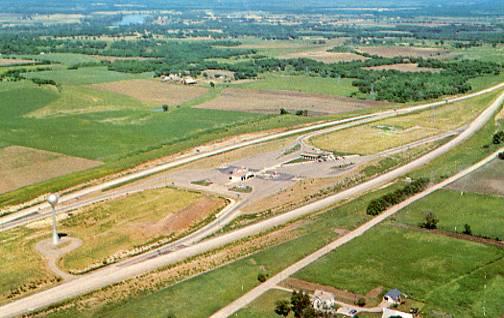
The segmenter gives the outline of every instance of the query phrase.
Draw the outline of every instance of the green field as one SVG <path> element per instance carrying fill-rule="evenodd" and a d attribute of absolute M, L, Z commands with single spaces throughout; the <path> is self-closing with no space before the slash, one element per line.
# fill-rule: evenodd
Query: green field
<path fill-rule="evenodd" d="M 237 85 L 238 87 L 243 88 L 265 90 L 282 90 L 299 92 L 313 94 L 317 94 L 333 96 L 349 96 L 353 93 L 358 91 L 357 87 L 352 86 L 353 79 L 340 79 L 316 77 L 312 77 L 304 75 L 287 75 L 271 73 L 268 73 L 263 75 L 257 80 L 247 83 Z"/>
<path fill-rule="evenodd" d="M 498 300 L 504 296 L 504 279 L 500 276 L 503 270 L 493 267 L 504 262 L 504 251 L 497 248 L 423 232 L 411 231 L 386 224 L 378 227 L 324 257 L 297 273 L 295 277 L 301 279 L 365 294 L 375 287 L 398 288 L 411 298 L 427 303 L 426 316 L 430 317 L 430 309 L 440 309 L 457 317 L 480 317 L 481 309 L 476 306 L 488 298 L 485 294 L 494 296 L 492 300 L 487 301 L 486 308 L 489 317 L 498 317 L 502 312 L 502 307 Z M 479 271 L 485 272 L 489 269 L 488 283 L 483 293 L 484 285 L 472 285 L 473 289 L 466 289 L 464 297 L 452 298 L 451 291 L 459 291 L 465 284 L 474 283 L 474 276 L 480 276 Z M 443 300 L 436 297 L 445 292 Z M 442 301 L 445 299 L 454 299 L 449 302 Z"/>
<path fill-rule="evenodd" d="M 49 61 L 55 63 L 60 63 L 69 66 L 81 63 L 99 62 L 99 60 L 89 55 L 80 54 L 66 53 L 50 53 L 42 55 L 22 55 L 18 57 L 45 61 Z"/>
<path fill-rule="evenodd" d="M 431 211 L 436 215 L 439 220 L 438 228 L 448 231 L 462 232 L 464 228 L 464 224 L 469 224 L 474 235 L 487 236 L 493 238 L 498 237 L 504 240 L 504 198 L 472 193 L 449 190 L 440 190 L 419 201 L 409 206 L 400 213 L 397 221 L 415 226 L 423 221 L 426 212 Z"/>
<path fill-rule="evenodd" d="M 105 67 L 100 66 L 98 67 L 85 67 L 75 70 L 65 69 L 61 69 L 50 71 L 33 72 L 23 74 L 27 78 L 37 78 L 41 79 L 52 80 L 59 84 L 77 85 L 82 84 L 93 84 L 116 81 L 123 80 L 152 78 L 153 73 L 132 74 L 110 71 Z"/>
<path fill-rule="evenodd" d="M 503 63 L 504 61 L 504 45 L 501 44 L 496 46 L 495 48 L 490 45 L 486 44 L 486 45 L 471 47 L 472 48 L 457 49 L 453 50 L 454 53 L 461 55 L 465 59 L 473 59 L 492 62 Z"/>

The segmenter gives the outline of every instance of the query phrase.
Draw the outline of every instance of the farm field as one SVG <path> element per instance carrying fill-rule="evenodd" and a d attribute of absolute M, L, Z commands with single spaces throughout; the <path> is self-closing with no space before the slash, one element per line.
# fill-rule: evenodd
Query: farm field
<path fill-rule="evenodd" d="M 209 90 L 198 86 L 191 86 L 163 83 L 156 79 L 151 80 L 131 80 L 112 82 L 100 84 L 92 85 L 92 87 L 102 91 L 117 93 L 131 97 L 153 106 L 159 106 L 163 104 L 172 105 L 179 105 L 201 96 Z"/>
<path fill-rule="evenodd" d="M 24 117 L 42 119 L 48 117 L 59 117 L 73 115 L 110 112 L 116 111 L 135 110 L 151 110 L 150 106 L 144 104 L 140 101 L 125 95 L 120 94 L 104 90 L 99 90 L 92 86 L 72 85 L 67 85 L 60 91 L 53 90 L 58 96 L 57 100 L 26 114 Z"/>
<path fill-rule="evenodd" d="M 60 263 L 61 267 L 71 272 L 83 270 L 94 264 L 101 264 L 103 260 L 107 259 L 113 256 L 119 257 L 122 252 L 131 250 L 148 242 L 153 243 L 162 239 L 170 239 L 187 231 L 224 207 L 226 203 L 224 199 L 194 192 L 168 188 L 152 190 L 130 195 L 128 197 L 107 202 L 88 208 L 76 215 L 63 221 L 60 231 L 84 241 L 82 246 L 64 256 Z"/>
<path fill-rule="evenodd" d="M 459 49 L 455 49 L 453 53 L 460 55 L 464 58 L 469 59 L 474 59 L 484 61 L 496 62 L 500 63 L 504 62 L 504 45 L 499 44 L 494 47 L 490 45 L 485 45 L 467 48 Z"/>
<path fill-rule="evenodd" d="M 315 77 L 300 75 L 288 75 L 272 73 L 268 73 L 261 76 L 258 80 L 236 85 L 237 87 L 241 88 L 261 90 L 269 90 L 273 91 L 278 90 L 292 91 L 310 94 L 316 94 L 332 96 L 349 96 L 353 93 L 358 91 L 357 87 L 352 86 L 353 79 L 339 79 Z"/>
<path fill-rule="evenodd" d="M 303 57 L 302 55 L 314 55 L 324 55 L 331 56 L 331 54 L 323 54 L 329 49 L 335 46 L 341 45 L 345 39 L 324 39 L 323 43 L 314 43 L 315 39 L 302 39 L 280 40 L 270 41 L 272 40 L 264 40 L 253 37 L 245 37 L 238 39 L 243 43 L 238 48 L 256 49 L 258 54 L 273 57 L 286 58 Z M 301 56 L 296 56 L 300 54 Z"/>
<path fill-rule="evenodd" d="M 228 88 L 223 90 L 222 94 L 217 98 L 196 106 L 198 108 L 241 111 L 246 112 L 273 114 L 279 114 L 282 107 L 289 111 L 307 110 L 309 115 L 335 114 L 355 111 L 388 105 L 388 103 L 354 99 L 346 97 L 325 96 L 306 94 L 296 92 L 266 91 L 261 91 L 246 89 Z"/>
<path fill-rule="evenodd" d="M 84 84 L 92 84 L 132 79 L 142 79 L 153 78 L 151 73 L 134 74 L 122 73 L 110 71 L 105 67 L 98 66 L 100 67 L 84 67 L 76 70 L 62 69 L 32 73 L 25 73 L 26 78 L 37 78 L 49 80 L 52 80 L 59 84 L 75 85 Z"/>
<path fill-rule="evenodd" d="M 381 285 L 386 289 L 398 288 L 411 298 L 427 303 L 423 311 L 426 317 L 434 317 L 432 310 L 453 314 L 457 317 L 478 317 L 481 313 L 481 303 L 485 302 L 487 316 L 498 317 L 502 312 L 501 300 L 503 296 L 504 279 L 502 280 L 502 269 L 496 269 L 504 263 L 504 252 L 497 248 L 423 232 L 411 231 L 388 224 L 379 226 L 315 262 L 299 272 L 294 277 L 363 294 Z M 484 271 L 488 273 L 486 290 L 482 284 L 476 283 Z M 445 292 L 442 298 L 438 297 Z"/>
<path fill-rule="evenodd" d="M 72 53 L 50 53 L 42 55 L 22 55 L 18 57 L 22 58 L 31 59 L 35 60 L 46 61 L 63 64 L 64 65 L 69 66 L 82 63 L 95 63 L 100 61 L 94 57 L 89 55 Z"/>
<path fill-rule="evenodd" d="M 60 154 L 36 149 L 17 146 L 9 146 L 4 148 L 0 148 L 0 193 L 8 192 L 27 185 L 44 181 L 73 172 L 89 169 L 101 165 L 101 162 L 75 157 Z"/>
<path fill-rule="evenodd" d="M 374 154 L 389 149 L 460 127 L 474 118 L 498 96 L 499 92 L 493 92 L 487 94 L 456 103 L 445 105 L 436 109 L 399 117 L 392 118 L 377 122 L 361 126 L 351 128 L 324 135 L 317 136 L 309 141 L 318 148 L 341 153 Z"/>
<path fill-rule="evenodd" d="M 458 191 L 479 193 L 484 194 L 497 195 L 504 196 L 504 161 L 496 159 L 495 160 L 467 176 L 448 186 L 448 188 Z"/>
<path fill-rule="evenodd" d="M 328 52 L 326 48 L 319 50 L 314 50 L 302 52 L 291 53 L 281 56 L 284 58 L 307 58 L 315 60 L 320 62 L 329 63 L 347 62 L 354 61 L 364 61 L 368 59 L 361 55 L 353 53 L 339 52 Z"/>
<path fill-rule="evenodd" d="M 414 57 L 425 57 L 423 58 L 434 57 L 439 58 L 449 54 L 449 51 L 445 49 L 433 48 L 407 47 L 399 46 L 372 46 L 368 47 L 359 47 L 358 50 L 372 55 L 376 55 L 386 57 L 404 56 L 407 57 L 409 56 Z"/>
<path fill-rule="evenodd" d="M 398 221 L 415 227 L 423 221 L 426 213 L 430 211 L 439 219 L 438 228 L 445 231 L 461 233 L 464 229 L 464 224 L 469 224 L 474 235 L 487 237 L 504 239 L 504 215 L 503 210 L 504 202 L 504 198 L 468 192 L 462 193 L 458 191 L 448 190 L 440 190 L 417 202 L 404 209 L 397 217 Z"/>
<path fill-rule="evenodd" d="M 27 64 L 31 64 L 35 63 L 35 61 L 28 59 L 20 59 L 16 58 L 14 59 L 0 58 L 0 67 L 7 66 L 23 65 Z"/>
<path fill-rule="evenodd" d="M 394 70 L 402 72 L 430 72 L 432 73 L 441 71 L 439 69 L 423 67 L 419 67 L 418 64 L 408 63 L 404 63 L 406 64 L 397 64 L 387 65 L 368 67 L 365 69 L 372 70 Z"/>

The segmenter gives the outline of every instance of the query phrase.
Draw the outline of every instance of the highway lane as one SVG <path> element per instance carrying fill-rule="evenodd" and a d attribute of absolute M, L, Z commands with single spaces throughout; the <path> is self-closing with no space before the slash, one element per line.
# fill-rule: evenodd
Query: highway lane
<path fill-rule="evenodd" d="M 89 187 L 61 196 L 60 201 L 60 206 L 65 203 L 72 201 L 76 201 L 72 206 L 74 209 L 82 207 L 91 203 L 98 202 L 89 199 L 82 202 L 78 202 L 82 197 L 103 191 L 134 180 L 142 178 L 179 166 L 212 156 L 249 146 L 270 141 L 281 138 L 328 128 L 341 129 L 387 118 L 420 111 L 460 101 L 474 97 L 503 88 L 504 83 L 502 83 L 474 93 L 437 102 L 402 108 L 395 110 L 391 110 L 370 114 L 308 126 L 253 139 L 213 150 L 199 153 L 195 155 L 181 157 L 175 160 L 136 172 L 93 186 Z M 21 210 L 0 218 L 0 231 L 1 231 L 25 224 L 36 219 L 41 219 L 50 215 L 50 206 L 45 202 Z M 113 191 L 111 196 L 114 196 Z"/>
<path fill-rule="evenodd" d="M 192 245 L 136 263 L 124 266 L 126 262 L 113 265 L 82 276 L 70 282 L 63 283 L 54 287 L 20 299 L 0 307 L 0 317 L 12 317 L 57 303 L 72 297 L 78 296 L 109 285 L 183 260 L 224 246 L 241 239 L 264 232 L 301 217 L 329 207 L 342 200 L 354 197 L 377 188 L 394 180 L 414 170 L 419 168 L 444 154 L 469 138 L 482 128 L 493 117 L 504 101 L 504 94 L 502 94 L 456 137 L 438 148 L 419 158 L 403 166 L 346 190 L 294 210 L 222 235 L 208 239 Z M 379 218 L 388 215 L 383 213 L 375 222 L 381 222 Z"/>

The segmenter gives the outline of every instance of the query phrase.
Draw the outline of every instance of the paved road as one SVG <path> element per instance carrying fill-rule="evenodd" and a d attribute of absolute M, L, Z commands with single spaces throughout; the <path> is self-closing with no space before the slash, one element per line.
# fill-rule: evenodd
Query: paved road
<path fill-rule="evenodd" d="M 266 142 L 285 137 L 333 127 L 335 130 L 396 116 L 410 113 L 441 106 L 446 104 L 460 101 L 500 89 L 504 87 L 504 83 L 470 94 L 437 102 L 391 110 L 370 114 L 308 126 L 262 137 L 219 148 L 211 151 L 203 152 L 193 155 L 180 157 L 179 159 L 124 176 L 93 186 L 61 196 L 60 200 L 60 204 L 74 200 L 72 204 L 73 208 L 79 208 L 98 201 L 90 199 L 81 202 L 79 199 L 84 196 L 100 192 L 134 180 L 142 178 L 185 164 L 209 157 L 252 145 Z M 50 215 L 50 208 L 48 204 L 44 202 L 21 210 L 1 218 L 0 221 L 0 231 L 22 225 L 37 219 L 41 219 Z M 103 200 L 107 195 L 114 196 L 113 190 L 110 194 L 102 194 L 100 200 Z"/>
<path fill-rule="evenodd" d="M 452 177 L 443 181 L 389 209 L 356 229 L 348 233 L 332 242 L 306 257 L 285 269 L 225 307 L 213 314 L 210 318 L 225 318 L 230 316 L 246 306 L 270 289 L 274 288 L 284 280 L 288 278 L 297 272 L 333 251 L 339 247 L 360 236 L 389 217 L 411 204 L 448 185 L 474 171 L 496 158 L 498 151 L 478 163 Z M 363 311 L 362 308 L 356 308 L 360 311 Z"/>
<path fill-rule="evenodd" d="M 125 262 L 110 266 L 98 271 L 92 272 L 70 282 L 66 282 L 54 287 L 12 302 L 0 307 L 0 317 L 11 317 L 45 307 L 72 297 L 78 296 L 109 285 L 183 260 L 224 246 L 235 241 L 263 232 L 298 218 L 331 206 L 340 201 L 370 191 L 426 164 L 450 150 L 470 137 L 484 126 L 494 115 L 504 100 L 504 92 L 460 134 L 449 142 L 410 163 L 344 191 L 294 210 L 225 234 L 185 247 L 167 254 L 157 256 L 128 266 L 124 266 Z M 332 243 L 326 249 L 334 245 L 338 246 L 347 242 L 349 237 L 355 237 L 360 235 L 383 220 L 392 212 L 388 211 L 365 224 L 353 232 L 350 236 L 346 235 L 338 241 Z M 227 313 L 235 311 L 256 298 L 248 295 L 249 298 L 239 299 L 236 304 L 214 317 L 225 317 Z"/>

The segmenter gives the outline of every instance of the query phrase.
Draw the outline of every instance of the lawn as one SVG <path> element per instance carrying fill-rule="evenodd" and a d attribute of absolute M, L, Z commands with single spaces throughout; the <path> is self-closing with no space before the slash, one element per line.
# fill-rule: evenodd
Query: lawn
<path fill-rule="evenodd" d="M 464 301 L 457 302 L 450 293 L 450 286 L 459 284 L 480 270 L 485 271 L 495 262 L 501 262 L 504 257 L 504 251 L 497 248 L 423 232 L 411 231 L 387 224 L 379 226 L 315 262 L 296 274 L 296 278 L 344 289 L 363 294 L 376 287 L 397 288 L 412 298 L 432 304 L 444 311 L 453 314 L 457 317 L 479 317 L 480 310 L 476 310 L 475 305 L 485 301 L 484 294 L 479 292 L 482 288 L 481 284 L 476 291 L 467 288 Z M 502 276 L 495 270 L 494 277 L 487 277 L 496 284 L 487 285 L 486 294 L 502 295 Z M 487 311 L 495 313 L 490 317 L 497 317 L 501 306 L 497 301 L 487 302 Z M 443 298 L 452 299 L 451 302 L 443 302 L 435 299 L 434 295 L 442 290 L 447 291 Z"/>
<path fill-rule="evenodd" d="M 305 75 L 291 75 L 270 73 L 266 73 L 257 80 L 255 81 L 236 85 L 242 88 L 265 90 L 280 90 L 293 91 L 312 94 L 317 94 L 333 96 L 349 96 L 353 93 L 358 91 L 357 87 L 352 86 L 353 79 L 340 79 L 316 77 L 312 77 Z"/>
<path fill-rule="evenodd" d="M 69 271 L 80 271 L 94 264 L 101 264 L 103 260 L 122 251 L 129 251 L 139 246 L 165 239 L 170 239 L 187 231 L 224 207 L 225 201 L 219 198 L 188 191 L 167 188 L 147 191 L 131 195 L 125 198 L 111 201 L 90 207 L 85 211 L 62 222 L 60 231 L 83 240 L 83 245 L 63 257 L 60 263 L 61 267 Z"/>
<path fill-rule="evenodd" d="M 498 237 L 504 240 L 504 198 L 467 192 L 462 194 L 460 191 L 444 190 L 440 190 L 419 201 L 418 201 L 404 209 L 398 216 L 398 221 L 404 223 L 416 226 L 424 220 L 425 213 L 429 211 L 433 212 L 439 220 L 438 228 L 448 231 L 458 232 L 462 232 L 464 228 L 464 224 L 469 224 L 474 235 L 487 236 L 493 238 Z"/>
<path fill-rule="evenodd" d="M 109 82 L 132 79 L 143 79 L 152 78 L 152 73 L 132 74 L 110 71 L 105 67 L 100 66 L 98 67 L 85 67 L 75 70 L 65 69 L 61 69 L 49 71 L 34 72 L 22 74 L 27 78 L 37 78 L 49 80 L 52 80 L 59 84 L 79 85 L 80 84 L 93 84 Z"/>
<path fill-rule="evenodd" d="M 281 317 L 274 312 L 275 308 L 275 303 L 280 300 L 285 300 L 290 301 L 291 294 L 285 291 L 274 289 L 275 290 L 270 290 L 258 298 L 256 300 L 239 311 L 232 317 L 245 318 L 276 318 Z M 293 317 L 292 312 L 288 317 Z"/>
<path fill-rule="evenodd" d="M 459 102 L 442 106 L 435 109 L 409 115 L 396 117 L 319 136 L 311 139 L 312 144 L 319 148 L 340 153 L 354 153 L 366 155 L 372 154 L 413 142 L 421 139 L 439 134 L 462 126 L 478 116 L 480 112 L 491 104 L 491 102 L 502 92 L 492 92 L 487 94 Z"/>

